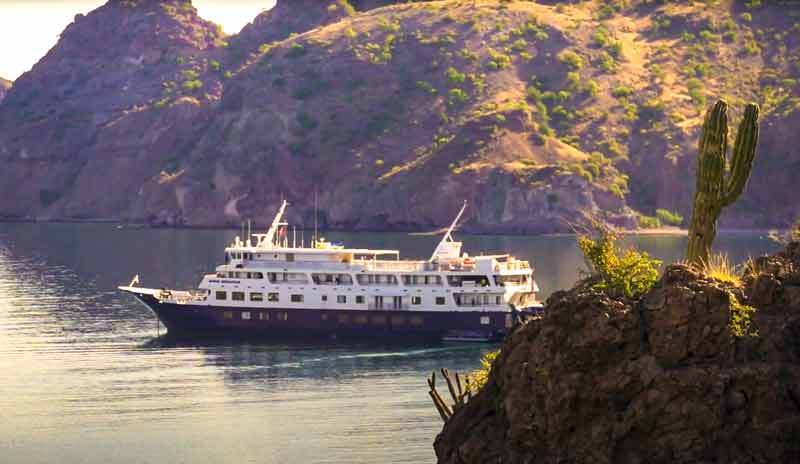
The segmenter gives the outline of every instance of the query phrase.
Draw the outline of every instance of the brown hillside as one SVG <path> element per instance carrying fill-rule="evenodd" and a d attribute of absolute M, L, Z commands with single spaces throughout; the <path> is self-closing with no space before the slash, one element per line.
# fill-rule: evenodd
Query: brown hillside
<path fill-rule="evenodd" d="M 762 144 L 751 186 L 741 203 L 723 216 L 723 223 L 745 227 L 785 225 L 800 211 L 792 196 L 792 169 L 797 167 L 798 59 L 799 18 L 793 8 L 772 3 L 661 4 L 637 1 L 618 6 L 602 2 L 450 1 L 404 3 L 378 8 L 383 2 L 279 2 L 276 8 L 261 15 L 238 36 L 222 37 L 183 1 L 158 8 L 157 18 L 176 32 L 152 33 L 131 18 L 149 18 L 155 2 L 112 2 L 71 26 L 51 53 L 16 85 L 0 110 L 0 154 L 22 175 L 6 185 L 15 201 L 0 204 L 0 216 L 95 217 L 201 225 L 238 224 L 243 216 L 261 220 L 271 215 L 282 196 L 292 200 L 295 217 L 309 224 L 316 190 L 323 218 L 328 227 L 425 229 L 443 224 L 464 198 L 472 202 L 467 229 L 523 232 L 565 230 L 588 214 L 635 228 L 635 210 L 650 215 L 658 208 L 689 212 L 698 123 L 709 98 L 722 94 L 739 110 L 745 101 L 757 100 L 763 108 Z M 80 34 L 69 32 L 102 12 L 104 27 L 137 32 L 137 49 L 170 47 L 176 54 L 120 75 L 121 65 L 101 66 L 124 61 L 128 46 L 109 37 L 104 55 L 78 59 L 87 37 L 106 29 L 88 27 Z M 89 69 L 92 85 L 65 85 Z M 200 88 L 183 87 L 187 80 L 200 82 Z"/>
<path fill-rule="evenodd" d="M 1 103 L 8 91 L 11 87 L 13 83 L 11 81 L 1 78 L 0 79 L 0 101 Z"/>

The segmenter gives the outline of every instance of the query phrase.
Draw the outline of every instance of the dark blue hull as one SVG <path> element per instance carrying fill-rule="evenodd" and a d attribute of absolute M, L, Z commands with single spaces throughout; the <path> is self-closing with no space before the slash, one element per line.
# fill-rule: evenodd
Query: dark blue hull
<path fill-rule="evenodd" d="M 152 295 L 133 293 L 137 298 L 152 310 L 172 335 L 182 336 L 253 337 L 266 337 L 278 339 L 297 338 L 355 338 L 382 339 L 397 338 L 421 340 L 447 340 L 494 341 L 502 339 L 513 324 L 513 315 L 508 312 L 454 311 L 356 310 L 308 309 L 292 308 L 239 308 L 184 304 L 162 303 Z"/>

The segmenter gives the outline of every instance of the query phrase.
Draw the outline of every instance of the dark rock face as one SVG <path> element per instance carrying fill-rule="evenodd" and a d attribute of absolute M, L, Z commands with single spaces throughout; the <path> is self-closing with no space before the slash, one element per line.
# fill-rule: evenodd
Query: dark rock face
<path fill-rule="evenodd" d="M 11 86 L 12 86 L 12 82 L 2 78 L 0 78 L 0 103 L 2 102 Z"/>
<path fill-rule="evenodd" d="M 682 266 L 670 266 L 657 286 L 638 302 L 615 301 L 590 289 L 586 282 L 569 291 L 556 293 L 548 301 L 544 317 L 522 326 L 510 336 L 492 370 L 487 386 L 448 422 L 434 444 L 440 463 L 551 463 L 798 462 L 800 458 L 800 243 L 794 243 L 783 253 L 756 261 L 757 272 L 747 277 L 743 291 L 707 280 Z M 757 330 L 758 336 L 735 337 L 728 325 L 738 301 L 757 307 L 751 328 Z"/>

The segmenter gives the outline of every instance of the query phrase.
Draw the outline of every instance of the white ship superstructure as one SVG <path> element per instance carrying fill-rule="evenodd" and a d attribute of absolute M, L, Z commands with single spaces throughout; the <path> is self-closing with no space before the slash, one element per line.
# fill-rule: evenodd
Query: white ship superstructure
<path fill-rule="evenodd" d="M 462 243 L 454 240 L 452 234 L 466 206 L 460 212 L 428 260 L 402 260 L 398 250 L 349 248 L 317 238 L 307 247 L 289 239 L 288 226 L 282 219 L 287 205 L 284 201 L 267 233 L 253 234 L 243 240 L 238 236 L 225 251 L 225 263 L 217 267 L 215 273 L 204 276 L 196 291 L 177 291 L 146 289 L 132 286 L 120 288 L 136 295 L 156 312 L 170 330 L 199 329 L 219 330 L 248 328 L 253 330 L 295 332 L 368 335 L 389 332 L 399 334 L 437 334 L 442 338 L 491 338 L 511 327 L 515 311 L 537 306 L 535 296 L 537 289 L 529 263 L 509 255 L 470 256 L 462 252 Z M 194 324 L 179 312 L 181 307 L 193 309 L 201 323 Z M 166 315 L 160 308 L 170 308 L 170 317 Z"/>

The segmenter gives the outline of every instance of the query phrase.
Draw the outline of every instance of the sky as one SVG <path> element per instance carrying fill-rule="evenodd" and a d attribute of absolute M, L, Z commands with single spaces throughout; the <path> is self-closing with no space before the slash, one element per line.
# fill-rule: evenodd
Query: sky
<path fill-rule="evenodd" d="M 105 0 L 0 0 L 0 77 L 13 80 L 33 66 L 56 42 L 60 33 L 74 20 L 74 16 L 79 13 L 85 14 L 105 3 Z M 228 35 L 238 32 L 261 12 L 272 7 L 276 0 L 192 0 L 202 17 L 220 24 Z"/>

